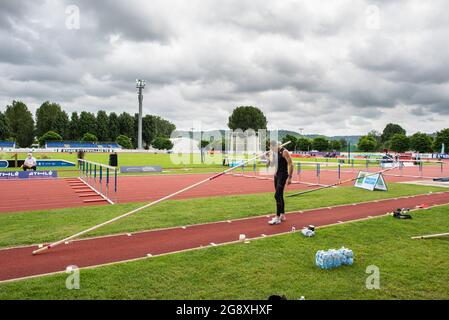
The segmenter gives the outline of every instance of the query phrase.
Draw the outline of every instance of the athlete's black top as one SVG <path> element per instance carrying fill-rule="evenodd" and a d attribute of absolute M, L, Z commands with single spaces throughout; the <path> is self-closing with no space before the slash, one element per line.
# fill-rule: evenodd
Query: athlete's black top
<path fill-rule="evenodd" d="M 278 176 L 282 175 L 283 176 L 288 176 L 288 165 L 287 160 L 283 157 L 283 153 L 285 149 L 282 147 L 280 148 L 279 149 L 277 155 L 277 168 L 276 175 Z"/>

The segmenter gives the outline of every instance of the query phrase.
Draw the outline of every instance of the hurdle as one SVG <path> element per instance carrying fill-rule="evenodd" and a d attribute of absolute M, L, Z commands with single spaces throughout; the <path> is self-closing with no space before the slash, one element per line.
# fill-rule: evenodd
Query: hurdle
<path fill-rule="evenodd" d="M 111 204 L 114 204 L 115 197 L 118 190 L 118 169 L 115 167 L 86 160 L 82 159 L 78 159 L 78 178 L 90 188 L 104 199 Z"/>

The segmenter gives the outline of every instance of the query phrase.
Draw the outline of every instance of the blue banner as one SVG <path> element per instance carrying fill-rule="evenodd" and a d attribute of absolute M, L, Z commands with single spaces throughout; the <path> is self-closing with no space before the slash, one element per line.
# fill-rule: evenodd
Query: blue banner
<path fill-rule="evenodd" d="M 0 180 L 17 179 L 44 179 L 57 178 L 58 176 L 57 171 L 0 171 Z"/>
<path fill-rule="evenodd" d="M 160 166 L 121 166 L 120 168 L 120 172 L 123 173 L 134 173 L 153 172 L 162 172 L 162 167 Z"/>
<path fill-rule="evenodd" d="M 49 159 L 47 160 L 36 160 L 38 168 L 39 167 L 75 167 L 75 163 L 69 161 L 63 160 L 53 160 Z"/>

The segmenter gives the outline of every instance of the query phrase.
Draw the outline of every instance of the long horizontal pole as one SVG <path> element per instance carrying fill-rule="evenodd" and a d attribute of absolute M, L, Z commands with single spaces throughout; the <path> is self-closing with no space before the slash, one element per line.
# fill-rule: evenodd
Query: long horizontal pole
<path fill-rule="evenodd" d="M 78 159 L 79 162 L 83 162 L 87 164 L 90 163 L 90 164 L 99 166 L 104 168 L 108 168 L 112 170 L 117 170 L 117 167 L 115 167 L 108 165 L 103 164 L 91 161 L 82 159 Z"/>
<path fill-rule="evenodd" d="M 427 239 L 431 238 L 444 237 L 449 236 L 449 233 L 443 233 L 439 234 L 425 235 L 420 236 L 412 237 L 412 239 Z"/>
<path fill-rule="evenodd" d="M 157 200 L 152 202 L 119 216 L 97 225 L 75 234 L 71 236 L 48 245 L 33 251 L 33 255 L 35 255 L 64 243 L 71 240 L 75 239 L 85 234 L 122 219 L 162 202 L 205 183 L 211 181 L 220 177 L 238 168 L 243 166 L 247 163 L 255 160 L 268 154 L 271 151 L 267 151 L 263 153 L 243 162 L 220 173 L 214 175 L 196 183 Z M 291 142 L 289 141 L 279 146 L 282 147 L 287 145 Z"/>
<path fill-rule="evenodd" d="M 347 183 L 354 181 L 360 178 L 361 177 L 355 177 L 357 178 L 353 178 L 342 181 L 332 184 L 317 188 L 288 195 L 286 196 L 288 197 L 292 197 L 301 195 L 321 190 L 338 186 Z M 393 167 L 383 170 L 371 173 L 365 175 L 365 177 L 384 173 L 398 167 L 394 166 Z"/>

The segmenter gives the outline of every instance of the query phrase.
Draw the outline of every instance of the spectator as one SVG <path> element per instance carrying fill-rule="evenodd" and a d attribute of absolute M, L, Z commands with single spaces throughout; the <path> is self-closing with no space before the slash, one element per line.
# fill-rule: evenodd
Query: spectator
<path fill-rule="evenodd" d="M 37 167 L 37 163 L 35 158 L 33 157 L 32 153 L 28 153 L 27 157 L 24 162 L 23 167 L 23 171 L 32 170 L 36 171 Z"/>

